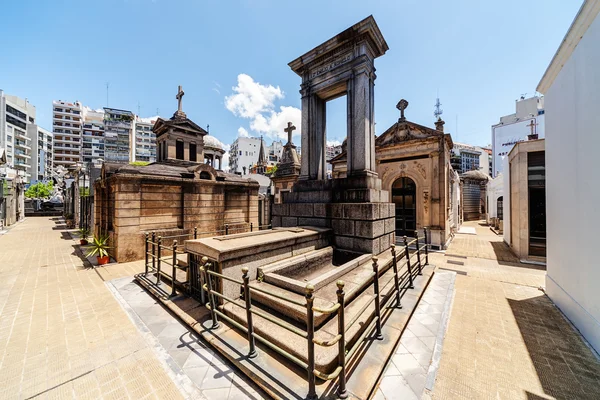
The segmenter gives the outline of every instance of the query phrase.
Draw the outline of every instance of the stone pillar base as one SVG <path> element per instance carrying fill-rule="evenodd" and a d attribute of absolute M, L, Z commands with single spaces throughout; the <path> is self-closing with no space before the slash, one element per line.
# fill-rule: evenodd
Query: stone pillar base
<path fill-rule="evenodd" d="M 309 192 L 298 192 L 284 193 L 284 204 L 273 204 L 272 225 L 276 227 L 311 226 L 332 228 L 334 233 L 333 245 L 340 249 L 368 253 L 376 255 L 388 249 L 395 240 L 395 207 L 394 203 L 381 202 L 341 203 L 331 202 L 333 196 L 331 191 L 320 192 L 313 191 Z M 382 191 L 372 190 L 377 193 Z"/>

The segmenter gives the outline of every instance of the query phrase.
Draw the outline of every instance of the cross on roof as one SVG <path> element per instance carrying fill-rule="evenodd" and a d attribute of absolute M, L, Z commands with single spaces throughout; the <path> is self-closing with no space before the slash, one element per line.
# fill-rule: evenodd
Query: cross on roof
<path fill-rule="evenodd" d="M 284 131 L 288 133 L 288 144 L 291 144 L 292 142 L 292 132 L 297 128 L 291 123 L 293 122 L 288 122 L 287 128 L 284 129 Z"/>
<path fill-rule="evenodd" d="M 182 98 L 185 93 L 182 89 L 182 87 L 180 84 L 178 87 L 178 92 L 176 96 L 176 98 L 178 101 L 178 112 L 181 112 L 182 110 Z"/>
<path fill-rule="evenodd" d="M 400 121 L 405 121 L 404 110 L 408 107 L 409 103 L 405 99 L 401 99 L 396 106 L 396 108 L 400 110 L 401 114 Z"/>
<path fill-rule="evenodd" d="M 531 131 L 531 135 L 534 135 L 535 134 L 534 129 L 538 124 L 536 122 L 534 125 L 534 121 L 533 118 L 530 122 L 530 124 L 526 125 L 526 126 L 530 127 Z"/>

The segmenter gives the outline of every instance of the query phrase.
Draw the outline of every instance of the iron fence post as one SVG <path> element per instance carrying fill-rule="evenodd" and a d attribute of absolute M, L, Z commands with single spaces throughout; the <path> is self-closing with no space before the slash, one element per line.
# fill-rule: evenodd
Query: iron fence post
<path fill-rule="evenodd" d="M 225 235 L 228 235 L 228 224 L 225 224 Z"/>
<path fill-rule="evenodd" d="M 215 310 L 216 310 L 217 305 L 215 301 L 215 297 L 212 292 L 213 291 L 211 274 L 209 272 L 212 263 L 204 262 L 203 269 L 207 283 L 208 294 L 211 312 L 212 320 L 213 325 L 212 325 L 211 329 L 215 329 L 219 328 L 219 324 Z M 203 262 L 206 258 L 206 261 L 209 260 L 205 257 L 203 257 Z"/>
<path fill-rule="evenodd" d="M 153 271 L 156 271 L 156 251 L 155 247 L 156 239 L 156 235 L 154 231 L 152 233 L 152 265 Z"/>
<path fill-rule="evenodd" d="M 197 239 L 197 227 L 194 227 L 194 231 L 193 235 L 194 239 Z"/>
<path fill-rule="evenodd" d="M 428 253 L 429 239 L 427 231 L 428 229 L 426 226 L 424 229 L 425 253 L 425 257 L 426 257 L 425 261 L 425 265 L 429 265 L 428 260 Z"/>
<path fill-rule="evenodd" d="M 345 338 L 345 311 L 344 288 L 345 284 L 342 280 L 338 280 L 336 283 L 338 289 L 336 293 L 337 295 L 338 303 L 340 306 L 338 310 L 338 333 L 341 337 L 338 343 L 338 364 L 342 367 L 339 375 L 338 392 L 338 398 L 343 399 L 349 398 L 346 388 L 346 379 L 345 375 L 346 371 Z"/>
<path fill-rule="evenodd" d="M 178 246 L 177 240 L 174 240 L 173 243 L 172 267 L 172 287 L 171 296 L 176 296 L 176 291 L 175 287 L 176 281 L 176 275 L 177 255 L 177 244 Z"/>
<path fill-rule="evenodd" d="M 314 288 L 313 284 L 307 284 L 305 291 L 307 314 L 307 337 L 308 353 L 307 351 L 308 377 L 309 391 L 307 397 L 308 400 L 317 399 L 316 390 L 316 384 L 314 371 L 315 367 L 315 356 L 314 352 L 315 348 L 314 340 L 314 317 L 313 304 L 314 300 L 313 296 Z"/>
<path fill-rule="evenodd" d="M 377 340 L 382 340 L 383 336 L 381 330 L 381 313 L 380 304 L 379 281 L 379 276 L 378 269 L 379 271 L 378 261 L 378 257 L 372 257 L 373 262 L 372 265 L 374 274 L 374 287 L 375 301 L 376 323 L 376 336 L 375 336 Z"/>
<path fill-rule="evenodd" d="M 253 232 L 253 224 L 251 221 L 250 226 L 250 232 Z"/>
<path fill-rule="evenodd" d="M 418 271 L 418 275 L 422 275 L 422 265 L 420 255 L 420 247 L 419 242 L 418 231 L 415 231 L 416 247 L 417 253 Z"/>
<path fill-rule="evenodd" d="M 156 272 L 157 276 L 157 280 L 156 285 L 159 286 L 160 284 L 161 261 L 161 256 L 162 238 L 161 236 L 158 236 L 157 241 L 157 268 Z"/>
<path fill-rule="evenodd" d="M 407 237 L 403 235 L 403 239 L 405 248 L 405 254 L 407 262 L 407 267 L 409 274 L 409 287 L 410 289 L 414 289 L 413 279 L 411 266 L 410 259 Z"/>
<path fill-rule="evenodd" d="M 253 358 L 257 356 L 257 353 L 255 347 L 255 342 L 253 326 L 253 321 L 251 309 L 251 295 L 249 285 L 248 267 L 242 267 L 243 276 L 244 294 L 245 303 L 246 307 L 247 325 L 248 332 L 249 350 L 248 357 Z"/>
<path fill-rule="evenodd" d="M 391 251 L 393 259 L 392 266 L 393 264 L 394 279 L 396 295 L 397 306 L 398 308 L 402 308 L 400 295 L 400 284 L 399 282 L 398 271 L 396 255 L 395 244 L 391 244 Z"/>
<path fill-rule="evenodd" d="M 145 276 L 147 276 L 148 270 L 148 258 L 149 242 L 148 244 L 149 238 L 149 234 L 147 233 L 145 233 Z"/>

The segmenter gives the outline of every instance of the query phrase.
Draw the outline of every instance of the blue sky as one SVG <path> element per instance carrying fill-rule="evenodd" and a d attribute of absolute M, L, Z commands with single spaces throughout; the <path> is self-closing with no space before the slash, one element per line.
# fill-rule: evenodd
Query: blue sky
<path fill-rule="evenodd" d="M 110 83 L 109 106 L 137 112 L 139 103 L 141 116 L 161 115 L 169 118 L 177 107 L 175 96 L 179 84 L 186 92 L 182 106 L 189 117 L 202 126 L 210 125 L 210 132 L 224 143 L 231 143 L 238 134 L 275 136 L 287 119 L 298 118 L 300 105 L 299 78 L 288 68 L 287 63 L 372 13 L 391 49 L 376 61 L 377 77 L 375 92 L 376 131 L 379 135 L 398 119 L 396 104 L 402 97 L 408 100 L 407 119 L 433 127 L 433 108 L 438 91 L 443 106 L 446 128 L 457 142 L 485 145 L 491 142 L 490 128 L 501 116 L 514 112 L 514 101 L 522 94 L 533 95 L 537 84 L 581 5 L 581 1 L 546 0 L 460 1 L 407 0 L 397 1 L 306 1 L 264 0 L 225 1 L 159 0 L 36 0 L 5 1 L 1 6 L 0 35 L 3 39 L 0 67 L 0 88 L 10 94 L 28 98 L 37 108 L 38 120 L 43 127 L 51 128 L 51 103 L 53 99 L 78 100 L 93 108 L 106 107 L 106 82 Z M 328 108 L 328 140 L 342 140 L 345 136 L 344 100 L 331 102 Z"/>

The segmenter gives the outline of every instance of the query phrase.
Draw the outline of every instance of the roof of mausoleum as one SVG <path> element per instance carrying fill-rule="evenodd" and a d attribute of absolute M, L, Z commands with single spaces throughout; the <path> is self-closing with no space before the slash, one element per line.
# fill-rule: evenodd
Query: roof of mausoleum
<path fill-rule="evenodd" d="M 209 148 L 222 151 L 225 152 L 224 145 L 215 137 L 210 135 L 206 135 L 203 139 L 204 139 L 204 149 Z"/>
<path fill-rule="evenodd" d="M 376 150 L 402 144 L 410 142 L 427 140 L 433 138 L 446 140 L 449 149 L 453 148 L 453 142 L 450 134 L 431 128 L 417 124 L 407 120 L 399 120 L 379 136 L 375 136 L 375 142 Z M 345 139 L 342 145 L 342 153 L 331 159 L 331 163 L 341 162 L 347 160 L 347 143 Z"/>
<path fill-rule="evenodd" d="M 471 170 L 460 174 L 460 178 L 463 179 L 467 179 L 483 181 L 487 181 L 489 180 L 489 176 L 484 173 L 480 170 Z"/>
<path fill-rule="evenodd" d="M 169 131 L 170 128 L 173 128 L 191 135 L 196 136 L 204 136 L 208 134 L 208 132 L 188 118 L 183 112 L 179 114 L 176 112 L 173 117 L 167 120 L 160 118 L 157 119 L 152 129 L 152 130 L 156 135 L 158 137 L 165 133 Z"/>
<path fill-rule="evenodd" d="M 151 178 L 155 177 L 166 178 L 188 179 L 192 180 L 201 179 L 225 182 L 252 184 L 258 185 L 258 182 L 252 179 L 242 177 L 238 175 L 224 172 L 213 168 L 210 165 L 180 160 L 166 160 L 164 161 L 151 163 L 145 166 L 105 162 L 102 169 L 102 180 L 114 175 L 138 175 L 144 178 Z M 211 179 L 199 177 L 202 172 L 207 172 Z"/>

